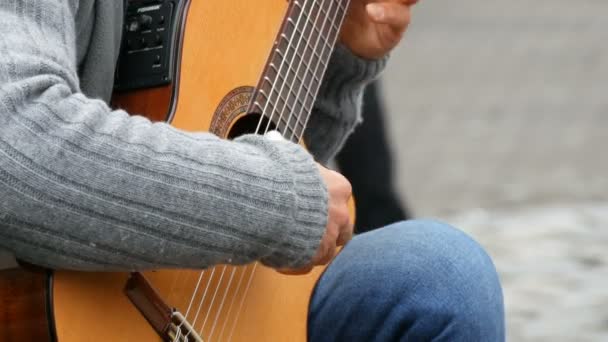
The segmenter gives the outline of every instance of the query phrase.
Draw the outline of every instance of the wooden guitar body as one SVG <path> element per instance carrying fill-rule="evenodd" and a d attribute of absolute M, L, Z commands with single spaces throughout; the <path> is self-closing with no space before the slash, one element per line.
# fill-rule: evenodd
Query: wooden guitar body
<path fill-rule="evenodd" d="M 280 28 L 294 2 L 283 0 L 254 1 L 250 0 L 191 0 L 186 3 L 180 25 L 183 35 L 179 40 L 176 70 L 171 82 L 161 86 L 116 94 L 113 100 L 114 105 L 131 113 L 142 114 L 155 121 L 168 121 L 177 128 L 192 131 L 209 131 L 226 138 L 248 130 L 251 123 L 259 121 L 260 115 L 247 112 L 253 102 L 254 90 L 259 88 L 262 72 L 266 68 Z M 287 276 L 258 264 L 237 267 L 221 265 L 203 272 L 199 270 L 161 270 L 142 273 L 155 292 L 152 297 L 183 314 L 203 341 L 305 341 L 309 300 L 315 284 L 324 268 L 317 268 L 306 276 Z M 91 273 L 55 271 L 46 282 L 35 283 L 47 288 L 47 295 L 36 299 L 52 318 L 48 338 L 64 342 L 103 341 L 150 341 L 171 340 L 167 335 L 163 336 L 154 328 L 150 312 L 163 312 L 162 305 L 149 298 L 144 301 L 148 314 L 143 313 L 126 294 L 126 287 L 131 275 L 126 273 Z M 0 337 L 4 341 L 29 341 L 28 337 L 15 329 L 13 333 Z M 183 335 L 176 341 L 196 341 L 192 334 L 185 339 Z M 0 273 L 1 280 L 8 273 Z M 146 291 L 137 288 L 139 294 Z"/>

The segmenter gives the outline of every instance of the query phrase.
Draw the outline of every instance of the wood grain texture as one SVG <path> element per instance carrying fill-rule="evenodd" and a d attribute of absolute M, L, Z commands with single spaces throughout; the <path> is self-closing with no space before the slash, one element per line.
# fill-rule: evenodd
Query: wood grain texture
<path fill-rule="evenodd" d="M 192 131 L 208 131 L 216 108 L 227 94 L 239 87 L 257 85 L 288 5 L 286 0 L 268 0 L 262 1 L 240 0 L 211 1 L 193 0 L 188 11 L 178 87 L 178 96 L 172 124 L 181 129 Z M 205 340 L 218 341 L 228 340 L 234 323 L 233 341 L 305 341 L 309 297 L 323 268 L 317 268 L 310 275 L 294 277 L 282 275 L 271 269 L 258 265 L 247 292 L 245 291 L 254 265 L 243 267 L 221 266 L 203 272 L 199 294 L 195 297 L 194 306 L 187 318 L 193 320 L 195 311 L 200 311 L 196 326 L 200 329 Z M 59 342 L 86 341 L 155 341 L 160 339 L 148 323 L 122 292 L 129 274 L 103 273 L 56 272 L 54 282 L 54 311 Z M 201 273 L 193 270 L 164 270 L 144 273 L 167 303 L 185 313 Z M 133 113 L 147 113 L 152 119 L 163 117 L 169 107 L 165 89 L 139 91 L 135 96 L 123 95 L 116 103 Z M 206 296 L 198 310 L 204 288 L 208 288 Z"/>
<path fill-rule="evenodd" d="M 46 308 L 46 284 L 47 274 L 43 272 L 32 272 L 21 269 L 0 270 L 0 341 L 7 342 L 38 341 L 49 341 L 50 339 Z"/>
<path fill-rule="evenodd" d="M 152 121 L 157 122 L 167 120 L 171 106 L 171 100 L 173 92 L 173 85 L 167 85 L 167 86 L 115 94 L 112 99 L 112 106 L 116 109 L 125 109 L 131 114 L 138 114 L 146 117 Z"/>

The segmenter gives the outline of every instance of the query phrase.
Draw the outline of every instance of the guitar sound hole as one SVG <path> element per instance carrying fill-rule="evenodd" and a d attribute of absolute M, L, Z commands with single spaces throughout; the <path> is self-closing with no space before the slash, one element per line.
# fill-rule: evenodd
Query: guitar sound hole
<path fill-rule="evenodd" d="M 237 119 L 230 129 L 227 138 L 229 139 L 233 139 L 246 134 L 255 134 L 262 116 L 261 114 L 247 114 Z M 270 120 L 266 117 L 264 117 L 260 126 L 260 133 L 264 133 L 267 127 Z M 276 129 L 276 125 L 271 122 L 268 130 L 272 130 Z"/>

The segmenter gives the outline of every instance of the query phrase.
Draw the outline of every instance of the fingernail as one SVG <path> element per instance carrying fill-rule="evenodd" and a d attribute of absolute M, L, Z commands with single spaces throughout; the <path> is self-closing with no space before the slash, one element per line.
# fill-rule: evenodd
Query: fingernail
<path fill-rule="evenodd" d="M 285 140 L 282 134 L 279 132 L 275 130 L 273 130 L 268 132 L 264 135 L 266 139 L 273 141 L 283 141 Z"/>
<path fill-rule="evenodd" d="M 367 5 L 367 11 L 368 13 L 373 19 L 378 20 L 382 20 L 384 16 L 384 8 L 379 4 L 375 3 L 371 3 Z"/>

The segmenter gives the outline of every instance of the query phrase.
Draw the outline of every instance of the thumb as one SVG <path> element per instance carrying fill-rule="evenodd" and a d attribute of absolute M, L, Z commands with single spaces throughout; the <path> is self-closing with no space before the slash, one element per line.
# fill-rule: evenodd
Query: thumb
<path fill-rule="evenodd" d="M 410 7 L 407 5 L 402 3 L 388 2 L 374 2 L 366 5 L 366 11 L 371 20 L 377 24 L 385 25 L 389 27 L 396 35 L 401 36 L 408 26 L 411 19 Z"/>

